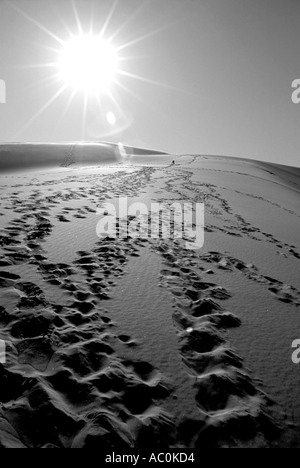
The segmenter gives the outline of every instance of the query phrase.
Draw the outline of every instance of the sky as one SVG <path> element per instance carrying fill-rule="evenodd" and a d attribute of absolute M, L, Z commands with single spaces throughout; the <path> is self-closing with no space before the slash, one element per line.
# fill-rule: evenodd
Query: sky
<path fill-rule="evenodd" d="M 105 141 L 160 150 L 172 153 L 226 155 L 300 166 L 300 105 L 292 102 L 292 82 L 300 77 L 300 2 L 295 0 L 25 0 L 0 0 L 0 142 L 32 142 Z M 109 84 L 109 93 L 104 91 L 97 95 L 73 87 L 62 78 L 59 58 L 65 44 L 73 37 L 85 35 L 90 32 L 94 37 L 102 33 L 102 38 L 110 43 L 118 55 L 118 68 L 113 82 Z"/>

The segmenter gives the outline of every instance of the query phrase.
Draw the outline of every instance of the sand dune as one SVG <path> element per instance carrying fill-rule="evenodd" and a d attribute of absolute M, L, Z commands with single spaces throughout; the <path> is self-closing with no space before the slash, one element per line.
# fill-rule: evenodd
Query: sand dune
<path fill-rule="evenodd" d="M 106 449 L 189 447 L 299 447 L 300 405 L 298 395 L 300 384 L 299 368 L 291 360 L 293 340 L 300 338 L 299 205 L 300 184 L 299 169 L 215 156 L 135 154 L 128 158 L 116 158 L 116 147 L 103 144 L 77 147 L 72 151 L 64 146 L 43 146 L 43 162 L 39 146 L 2 147 L 0 151 L 1 176 L 0 237 L 0 337 L 6 344 L 6 363 L 0 366 L 0 447 L 99 447 Z M 184 239 L 155 239 L 127 237 L 99 239 L 96 234 L 97 210 L 105 203 L 125 196 L 131 201 L 158 202 L 170 205 L 176 200 L 205 203 L 205 241 L 202 250 L 186 250 Z M 14 165 L 18 172 L 8 173 Z"/>
<path fill-rule="evenodd" d="M 74 143 L 56 144 L 26 144 L 22 143 L 18 144 L 0 144 L 0 172 L 5 172 L 42 169 L 49 168 L 67 167 L 80 164 L 85 166 L 97 164 L 112 163 L 120 161 L 125 157 L 129 157 L 132 155 L 148 155 L 163 154 L 156 151 L 108 143 L 88 143 L 72 142 Z"/>

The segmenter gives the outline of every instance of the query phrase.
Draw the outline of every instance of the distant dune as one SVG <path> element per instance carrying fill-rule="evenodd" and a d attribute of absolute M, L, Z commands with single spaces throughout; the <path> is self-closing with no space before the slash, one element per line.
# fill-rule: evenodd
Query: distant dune
<path fill-rule="evenodd" d="M 23 143 L 11 144 L 0 144 L 0 172 L 4 172 L 51 168 L 66 167 L 77 164 L 86 165 L 95 165 L 103 163 L 114 163 L 132 155 L 144 155 L 165 154 L 158 151 L 132 147 L 121 145 L 102 142 L 98 143 L 80 143 L 46 144 Z"/>

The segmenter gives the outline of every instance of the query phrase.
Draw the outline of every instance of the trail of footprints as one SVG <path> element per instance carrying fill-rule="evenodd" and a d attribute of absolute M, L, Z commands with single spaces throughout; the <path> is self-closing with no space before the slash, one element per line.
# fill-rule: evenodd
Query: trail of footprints
<path fill-rule="evenodd" d="M 20 297 L 13 313 L 0 306 L 0 336 L 7 344 L 8 366 L 0 366 L 0 424 L 3 418 L 12 422 L 9 431 L 15 433 L 15 445 L 20 446 L 44 447 L 53 446 L 93 447 L 99 444 L 105 448 L 146 447 L 149 442 L 156 446 L 168 446 L 174 432 L 174 423 L 170 415 L 165 412 L 161 403 L 172 392 L 164 377 L 149 364 L 119 357 L 118 350 L 138 346 L 130 336 L 116 333 L 116 327 L 105 310 L 105 301 L 109 299 L 114 280 L 124 274 L 124 269 L 129 257 L 139 255 L 139 242 L 126 239 L 119 242 L 114 239 L 100 240 L 92 251 L 79 252 L 73 265 L 49 263 L 41 245 L 53 228 L 46 212 L 37 192 L 29 202 L 15 203 L 13 208 L 21 215 L 1 231 L 0 244 L 3 254 L 0 260 L 0 288 L 3 293 L 13 290 Z M 40 275 L 53 286 L 63 289 L 69 297 L 66 303 L 60 304 L 47 300 L 43 291 L 35 283 L 23 282 L 20 276 L 2 268 L 26 263 L 35 266 Z M 5 444 L 5 438 L 0 435 L 0 445 Z M 21 411 L 23 417 L 17 418 Z"/>
<path fill-rule="evenodd" d="M 241 237 L 246 236 L 250 239 L 260 242 L 267 242 L 280 249 L 277 253 L 285 257 L 291 256 L 296 259 L 300 259 L 300 253 L 295 246 L 281 241 L 271 234 L 263 231 L 245 220 L 243 216 L 233 211 L 227 200 L 221 196 L 216 185 L 204 182 L 194 182 L 191 179 L 194 174 L 192 171 L 182 170 L 175 175 L 170 174 L 170 178 L 166 183 L 168 193 L 175 194 L 182 200 L 192 201 L 200 203 L 204 201 L 206 213 L 209 213 L 222 222 L 222 226 L 205 223 L 205 232 L 221 232 L 227 235 L 235 237 Z M 288 212 L 293 215 L 298 216 L 296 213 L 268 200 L 260 197 L 237 191 L 234 191 L 239 195 L 243 195 L 269 203 Z M 161 199 L 160 202 L 165 202 L 165 199 Z M 220 188 L 228 190 L 225 186 Z"/>
<path fill-rule="evenodd" d="M 161 285 L 169 288 L 176 298 L 177 307 L 173 319 L 178 332 L 182 357 L 191 375 L 195 380 L 196 400 L 201 415 L 198 420 L 184 422 L 182 426 L 184 442 L 200 448 L 207 444 L 217 446 L 235 445 L 237 439 L 241 443 L 252 440 L 258 444 L 275 439 L 280 433 L 279 428 L 273 420 L 269 409 L 271 401 L 258 387 L 244 367 L 242 360 L 229 346 L 227 342 L 226 330 L 241 325 L 240 319 L 224 308 L 222 304 L 231 295 L 228 291 L 209 280 L 212 271 L 202 266 L 193 252 L 183 250 L 179 245 L 163 242 L 157 247 L 164 259 L 165 267 L 161 272 Z"/>
<path fill-rule="evenodd" d="M 217 252 L 212 252 L 198 259 L 193 252 L 184 250 L 178 242 L 158 240 L 151 245 L 164 258 L 165 266 L 161 273 L 162 285 L 170 288 L 177 302 L 173 320 L 179 336 L 182 358 L 195 385 L 199 417 L 194 420 L 182 421 L 176 429 L 172 417 L 164 411 L 161 403 L 172 391 L 165 379 L 148 363 L 122 359 L 118 355 L 118 348 L 138 346 L 130 336 L 115 333 L 116 327 L 105 310 L 105 301 L 109 300 L 116 279 L 124 274 L 124 268 L 130 256 L 138 256 L 143 242 L 131 239 L 99 241 L 92 251 L 81 251 L 72 265 L 49 263 L 42 247 L 43 242 L 53 229 L 49 211 L 63 202 L 90 197 L 103 201 L 108 190 L 112 190 L 115 196 L 127 194 L 129 185 L 131 195 L 138 194 L 139 189 L 150 180 L 152 169 L 137 173 L 111 176 L 101 187 L 71 189 L 68 194 L 57 193 L 47 196 L 37 189 L 24 202 L 16 192 L 8 206 L 19 216 L 0 231 L 0 287 L 3 292 L 13 288 L 21 298 L 12 314 L 0 305 L 0 337 L 9 343 L 10 367 L 0 367 L 0 422 L 4 416 L 25 435 L 18 443 L 30 446 L 93 446 L 100 443 L 106 448 L 121 447 L 170 446 L 177 443 L 183 446 L 234 445 L 236 439 L 246 441 L 257 439 L 269 440 L 278 436 L 278 429 L 270 415 L 270 401 L 258 388 L 244 368 L 241 358 L 227 344 L 227 329 L 240 326 L 239 318 L 226 310 L 223 305 L 230 296 L 230 292 L 211 281 L 214 273 L 210 266 L 239 271 L 248 278 L 263 283 L 279 299 L 296 305 L 300 303 L 298 291 L 260 273 L 254 266 Z M 22 281 L 18 275 L 9 272 L 7 267 L 26 263 L 33 265 L 46 282 L 67 292 L 69 299 L 64 305 L 49 301 L 37 285 Z M 84 217 L 93 212 L 93 208 L 86 206 L 79 209 L 64 208 L 57 216 L 60 222 L 68 222 L 68 216 Z M 22 420 L 14 424 L 14 407 L 22 407 Z M 33 369 L 27 377 L 20 370 L 20 365 Z M 67 413 L 59 403 L 61 397 L 67 406 Z M 223 203 L 221 208 L 228 212 L 230 208 Z M 200 199 L 205 199 L 205 194 L 199 192 Z M 24 397 L 29 403 L 23 408 Z"/>
<path fill-rule="evenodd" d="M 248 264 L 234 257 L 222 254 L 222 253 L 213 251 L 201 256 L 201 259 L 208 264 L 212 264 L 218 268 L 218 269 L 232 271 L 238 271 L 247 278 L 253 281 L 266 285 L 270 293 L 280 301 L 286 303 L 299 307 L 300 305 L 300 292 L 296 288 L 271 277 L 261 274 L 256 266 L 252 264 Z"/>

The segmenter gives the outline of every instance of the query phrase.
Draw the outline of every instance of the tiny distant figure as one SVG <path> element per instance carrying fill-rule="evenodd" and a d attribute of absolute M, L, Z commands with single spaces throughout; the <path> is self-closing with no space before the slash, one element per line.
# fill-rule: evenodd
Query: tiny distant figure
<path fill-rule="evenodd" d="M 175 160 L 173 160 L 172 163 L 172 165 L 175 165 Z"/>

